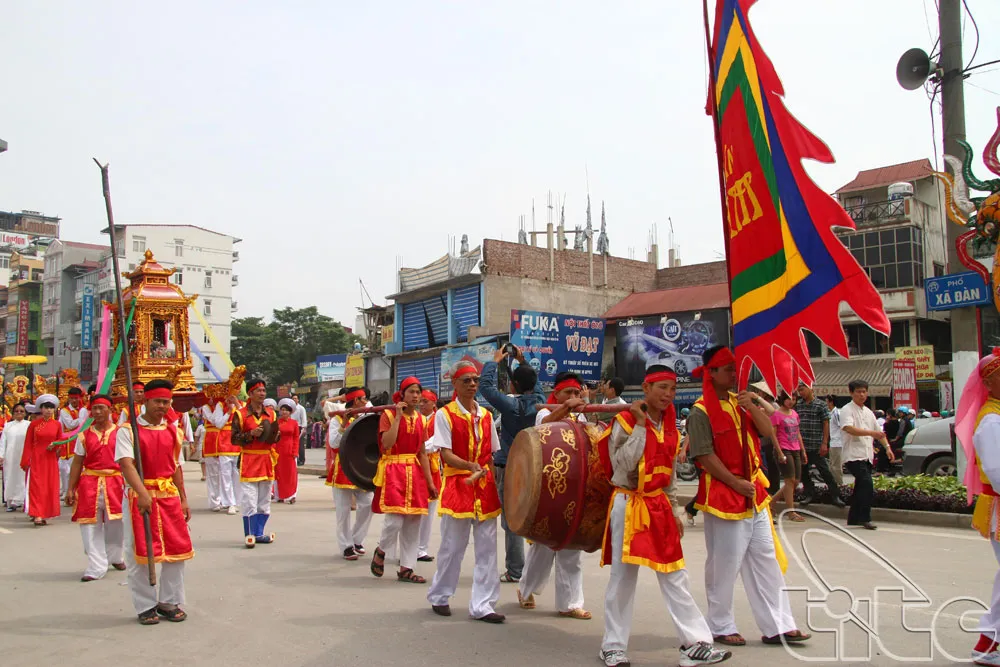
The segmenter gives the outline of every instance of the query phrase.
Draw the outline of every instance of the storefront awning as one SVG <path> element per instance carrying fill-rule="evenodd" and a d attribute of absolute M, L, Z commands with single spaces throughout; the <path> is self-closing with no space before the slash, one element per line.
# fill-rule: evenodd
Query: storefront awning
<path fill-rule="evenodd" d="M 815 374 L 815 380 L 813 384 L 814 393 L 819 396 L 831 395 L 844 396 L 849 395 L 848 384 L 854 380 L 863 380 L 869 383 L 869 395 L 876 397 L 891 397 L 893 358 L 869 358 L 860 359 L 813 361 L 812 363 Z"/>

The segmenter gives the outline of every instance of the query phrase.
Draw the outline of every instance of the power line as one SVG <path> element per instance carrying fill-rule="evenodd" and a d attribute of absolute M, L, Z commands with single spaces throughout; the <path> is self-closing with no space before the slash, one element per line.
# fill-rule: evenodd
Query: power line
<path fill-rule="evenodd" d="M 966 65 L 966 69 L 973 63 L 978 52 L 980 37 L 978 25 L 971 11 L 968 6 L 967 0 L 962 0 L 963 6 L 974 28 L 976 40 L 974 49 L 971 57 Z"/>

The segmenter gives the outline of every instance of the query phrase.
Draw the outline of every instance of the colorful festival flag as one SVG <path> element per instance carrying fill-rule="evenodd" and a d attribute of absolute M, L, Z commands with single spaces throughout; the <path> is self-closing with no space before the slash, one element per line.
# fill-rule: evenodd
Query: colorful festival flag
<path fill-rule="evenodd" d="M 839 204 L 811 180 L 800 163 L 806 158 L 828 163 L 835 161 L 829 149 L 794 118 L 784 106 L 782 83 L 751 29 L 747 14 L 757 0 L 717 0 L 714 37 L 708 51 L 711 68 L 709 111 L 714 111 L 721 178 L 724 182 L 727 258 L 730 285 L 734 345 L 741 385 L 745 385 L 753 362 L 772 388 L 776 381 L 789 392 L 801 380 L 811 383 L 814 377 L 802 329 L 809 330 L 843 358 L 848 356 L 847 340 L 839 318 L 839 305 L 844 301 L 869 327 L 888 335 L 889 323 L 879 295 L 865 272 L 830 228 L 854 228 L 854 222 Z"/>

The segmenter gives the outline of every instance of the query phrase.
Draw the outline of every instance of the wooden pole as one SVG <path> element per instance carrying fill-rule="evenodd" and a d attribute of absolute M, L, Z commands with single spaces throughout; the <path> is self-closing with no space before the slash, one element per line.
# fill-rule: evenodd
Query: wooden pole
<path fill-rule="evenodd" d="M 144 479 L 141 454 L 141 448 L 135 400 L 132 388 L 132 376 L 128 345 L 128 333 L 125 329 L 126 320 L 122 295 L 121 279 L 116 244 L 116 227 L 114 222 L 111 198 L 108 165 L 103 165 L 94 157 L 94 162 L 101 168 L 103 193 L 105 200 L 117 302 L 120 338 L 123 356 L 122 360 L 127 387 L 127 395 L 130 426 L 132 430 L 135 466 L 139 477 Z M 149 513 L 141 513 L 146 547 L 149 585 L 155 586 L 157 582 L 151 523 Z M 123 511 L 130 511 L 127 507 Z"/>

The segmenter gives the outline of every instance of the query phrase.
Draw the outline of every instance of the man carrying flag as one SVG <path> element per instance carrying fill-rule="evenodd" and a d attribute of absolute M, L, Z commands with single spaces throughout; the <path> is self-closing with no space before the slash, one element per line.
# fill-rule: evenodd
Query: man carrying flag
<path fill-rule="evenodd" d="M 785 565 L 784 556 L 773 532 L 766 477 L 760 467 L 759 438 L 772 436 L 771 420 L 757 402 L 763 400 L 751 392 L 731 393 L 737 378 L 734 355 L 726 346 L 714 346 L 703 354 L 703 366 L 696 368 L 691 375 L 703 381 L 703 396 L 696 401 L 687 423 L 690 456 L 696 460 L 703 473 L 700 478 L 695 507 L 705 513 L 704 525 L 707 554 L 705 577 L 708 606 L 708 623 L 716 642 L 729 646 L 743 646 L 746 640 L 738 633 L 733 611 L 733 599 L 737 577 L 741 577 L 756 622 L 763 634 L 762 640 L 766 645 L 805 641 L 811 636 L 797 629 L 791 614 L 782 571 Z"/>

